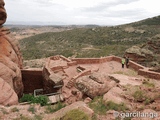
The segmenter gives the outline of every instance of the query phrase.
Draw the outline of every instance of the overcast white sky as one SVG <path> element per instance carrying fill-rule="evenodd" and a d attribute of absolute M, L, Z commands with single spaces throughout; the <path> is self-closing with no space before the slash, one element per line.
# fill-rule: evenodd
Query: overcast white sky
<path fill-rule="evenodd" d="M 7 22 L 7 23 L 12 22 L 21 22 L 43 24 L 53 24 L 57 25 L 64 24 L 87 24 L 108 25 L 116 25 L 128 23 L 160 15 L 160 0 L 4 0 L 6 4 L 5 7 L 8 15 Z"/>

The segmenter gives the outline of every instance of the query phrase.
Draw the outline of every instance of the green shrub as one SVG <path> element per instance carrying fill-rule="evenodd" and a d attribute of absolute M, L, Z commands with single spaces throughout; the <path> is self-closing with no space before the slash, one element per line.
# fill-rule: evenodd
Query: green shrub
<path fill-rule="evenodd" d="M 49 100 L 47 96 L 36 96 L 38 97 L 33 97 L 33 98 L 31 102 L 32 103 L 38 103 L 42 106 L 44 106 L 48 104 Z"/>
<path fill-rule="evenodd" d="M 31 102 L 34 96 L 30 94 L 25 94 L 21 97 L 23 98 L 20 98 L 19 102 Z"/>
<path fill-rule="evenodd" d="M 25 116 L 21 114 L 20 116 L 12 120 L 42 120 L 44 118 L 42 116 L 38 115 L 34 115 L 34 117 L 30 118 L 32 117 Z"/>
<path fill-rule="evenodd" d="M 15 107 L 11 109 L 11 112 L 19 112 L 19 109 L 16 107 Z"/>
<path fill-rule="evenodd" d="M 97 120 L 97 114 L 93 114 L 92 119 L 90 120 Z"/>
<path fill-rule="evenodd" d="M 155 84 L 149 81 L 150 80 L 145 80 L 144 82 L 143 80 L 143 85 L 147 86 L 148 87 L 155 87 Z"/>
<path fill-rule="evenodd" d="M 87 116 L 83 111 L 78 110 L 80 109 L 75 109 L 73 110 L 72 110 L 67 113 L 66 114 L 62 119 L 63 120 L 89 120 L 88 114 Z"/>
<path fill-rule="evenodd" d="M 21 116 L 14 119 L 12 120 L 31 120 L 31 118 L 21 115 L 19 115 Z"/>
<path fill-rule="evenodd" d="M 24 94 L 22 98 L 21 97 L 20 102 L 27 102 L 34 103 L 38 103 L 42 106 L 44 106 L 48 104 L 49 100 L 47 96 L 39 96 L 35 97 L 32 95 L 28 94 Z"/>
<path fill-rule="evenodd" d="M 1 110 L 3 114 L 9 114 L 7 110 L 4 108 L 0 108 L 0 112 Z"/>
<path fill-rule="evenodd" d="M 106 114 L 106 110 L 107 110 L 105 105 L 105 101 L 104 103 L 102 96 L 97 96 L 99 97 L 95 97 L 89 104 L 89 107 L 94 110 L 95 113 L 103 115 Z"/>
<path fill-rule="evenodd" d="M 34 105 L 30 105 L 28 109 L 29 112 L 32 112 L 33 115 L 36 111 L 36 110 Z"/>
<path fill-rule="evenodd" d="M 107 112 L 109 110 L 121 111 L 125 111 L 129 109 L 127 107 L 124 103 L 118 104 L 111 101 L 108 101 L 108 103 L 107 101 L 105 105 L 106 107 Z"/>
<path fill-rule="evenodd" d="M 52 105 L 48 105 L 46 108 L 46 113 L 52 113 L 57 111 L 66 106 L 64 103 L 60 102 L 56 103 L 58 104 Z"/>
<path fill-rule="evenodd" d="M 38 115 L 34 115 L 34 116 L 33 120 L 42 120 L 44 118 L 42 116 Z"/>
<path fill-rule="evenodd" d="M 146 98 L 144 102 L 145 105 L 147 105 L 151 103 L 153 101 L 149 98 Z"/>
<path fill-rule="evenodd" d="M 141 101 L 145 100 L 146 96 L 145 96 L 143 91 L 139 90 L 135 91 L 133 94 L 133 98 L 134 96 L 135 101 Z"/>

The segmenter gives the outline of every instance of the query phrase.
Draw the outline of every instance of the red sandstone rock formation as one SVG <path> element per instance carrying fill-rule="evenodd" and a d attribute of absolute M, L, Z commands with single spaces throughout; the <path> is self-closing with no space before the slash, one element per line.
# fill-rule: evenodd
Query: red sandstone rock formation
<path fill-rule="evenodd" d="M 7 104 L 11 105 L 14 104 L 18 103 L 17 94 L 19 98 L 21 95 L 22 97 L 23 90 L 23 86 L 22 81 L 21 72 L 20 68 L 22 68 L 22 59 L 21 54 L 19 50 L 19 46 L 18 41 L 15 40 L 11 35 L 8 29 L 4 28 L 2 25 L 6 20 L 7 15 L 6 14 L 4 7 L 4 1 L 2 0 L 0 0 L 0 79 L 1 81 L 5 81 L 7 83 L 0 82 L 0 88 L 3 94 L 0 94 L 0 104 L 6 105 Z M 4 102 L 5 101 L 7 102 Z"/>
<path fill-rule="evenodd" d="M 116 82 L 112 80 L 109 79 L 107 75 L 98 73 L 92 73 L 92 74 L 87 76 L 83 76 L 77 79 L 76 81 L 76 85 L 77 89 L 78 89 L 83 93 L 92 98 L 96 97 L 97 96 L 102 95 L 109 91 L 110 89 L 116 85 Z"/>
<path fill-rule="evenodd" d="M 125 55 L 128 56 L 129 56 L 130 59 L 136 62 L 141 63 L 142 63 L 146 61 L 153 61 L 153 52 L 147 49 L 138 47 L 139 46 L 134 46 L 130 48 L 125 51 Z"/>
<path fill-rule="evenodd" d="M 0 104 L 5 105 L 11 105 L 19 103 L 18 102 L 18 98 L 15 92 L 14 91 L 7 82 L 5 82 L 1 77 L 0 80 L 0 92 L 1 90 L 0 98 Z"/>
<path fill-rule="evenodd" d="M 5 4 L 3 0 L 0 0 L 0 25 L 4 24 L 6 20 L 7 16 L 4 6 Z"/>

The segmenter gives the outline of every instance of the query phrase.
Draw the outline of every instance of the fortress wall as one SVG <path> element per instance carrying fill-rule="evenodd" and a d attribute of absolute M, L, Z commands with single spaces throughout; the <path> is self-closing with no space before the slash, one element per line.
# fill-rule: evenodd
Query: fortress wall
<path fill-rule="evenodd" d="M 109 57 L 104 57 L 100 58 L 100 63 L 102 63 L 112 61 L 114 56 L 107 56 Z"/>
<path fill-rule="evenodd" d="M 145 67 L 137 63 L 130 60 L 129 63 L 129 67 L 137 71 L 140 69 L 144 69 Z M 114 55 L 112 60 L 117 62 L 121 63 L 121 60 L 122 58 L 115 56 Z"/>
<path fill-rule="evenodd" d="M 160 80 L 160 73 L 152 71 L 150 71 L 145 69 L 141 69 L 138 71 L 138 75 L 140 75 L 150 78 Z"/>
<path fill-rule="evenodd" d="M 78 65 L 79 64 L 95 64 L 100 63 L 100 58 L 73 58 L 72 61 L 76 61 Z"/>
<path fill-rule="evenodd" d="M 122 58 L 115 56 L 114 55 L 112 60 L 117 62 L 121 63 L 121 60 Z"/>
<path fill-rule="evenodd" d="M 145 67 L 135 62 L 131 61 L 129 61 L 129 67 L 130 67 L 137 71 L 140 69 L 144 69 Z"/>
<path fill-rule="evenodd" d="M 151 78 L 155 79 L 160 80 L 160 73 L 152 71 L 150 71 L 147 69 L 145 69 L 147 68 L 137 63 L 130 60 L 129 63 L 129 67 L 135 70 L 136 71 L 138 71 L 138 75 L 140 75 Z M 121 63 L 121 58 L 119 57 L 113 56 L 113 59 L 112 60 L 116 61 Z"/>
<path fill-rule="evenodd" d="M 33 69 L 25 69 L 27 70 L 23 69 L 21 70 L 22 74 L 22 80 L 24 87 L 24 93 L 33 93 L 35 89 L 39 89 L 43 88 L 43 82 L 42 69 L 35 69 L 37 70 Z"/>

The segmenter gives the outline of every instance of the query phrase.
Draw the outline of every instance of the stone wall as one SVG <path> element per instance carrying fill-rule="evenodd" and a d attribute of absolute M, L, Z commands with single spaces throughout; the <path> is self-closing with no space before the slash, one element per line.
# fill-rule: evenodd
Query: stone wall
<path fill-rule="evenodd" d="M 99 58 L 100 62 L 101 63 L 108 62 L 113 60 L 114 56 L 110 56 L 106 57 L 103 57 Z"/>
<path fill-rule="evenodd" d="M 130 67 L 136 71 L 138 71 L 140 69 L 145 69 L 145 67 L 135 62 L 131 61 L 129 63 L 129 67 Z"/>
<path fill-rule="evenodd" d="M 100 58 L 74 58 L 70 60 L 75 61 L 78 63 L 76 64 L 96 64 L 100 63 Z"/>
<path fill-rule="evenodd" d="M 155 79 L 160 80 L 160 73 L 152 71 L 151 71 L 144 69 L 139 69 L 138 71 L 138 75 L 141 75 L 146 77 Z"/>
<path fill-rule="evenodd" d="M 98 64 L 111 61 L 115 61 L 121 63 L 121 60 L 122 58 L 115 56 L 107 56 L 109 57 L 94 58 L 76 58 L 72 59 L 72 61 L 76 61 L 78 65 L 79 64 Z M 130 60 L 129 63 L 129 67 L 133 69 L 139 73 L 137 74 L 144 76 L 155 79 L 159 80 L 160 78 L 160 73 L 156 72 L 150 71 L 145 67 L 137 63 Z"/>
<path fill-rule="evenodd" d="M 145 67 L 137 63 L 130 60 L 129 63 L 129 67 L 133 69 L 138 72 L 138 75 L 140 75 L 150 78 L 160 80 L 160 73 L 151 71 L 148 71 L 150 70 Z M 111 60 L 116 61 L 121 63 L 121 58 L 119 57 L 113 56 L 113 59 Z"/>
<path fill-rule="evenodd" d="M 43 80 L 42 73 L 42 69 L 25 69 L 27 70 L 23 69 L 21 70 L 22 74 L 22 78 L 24 86 L 24 92 L 25 94 L 32 93 L 33 93 L 35 89 L 39 89 L 43 88 Z"/>

